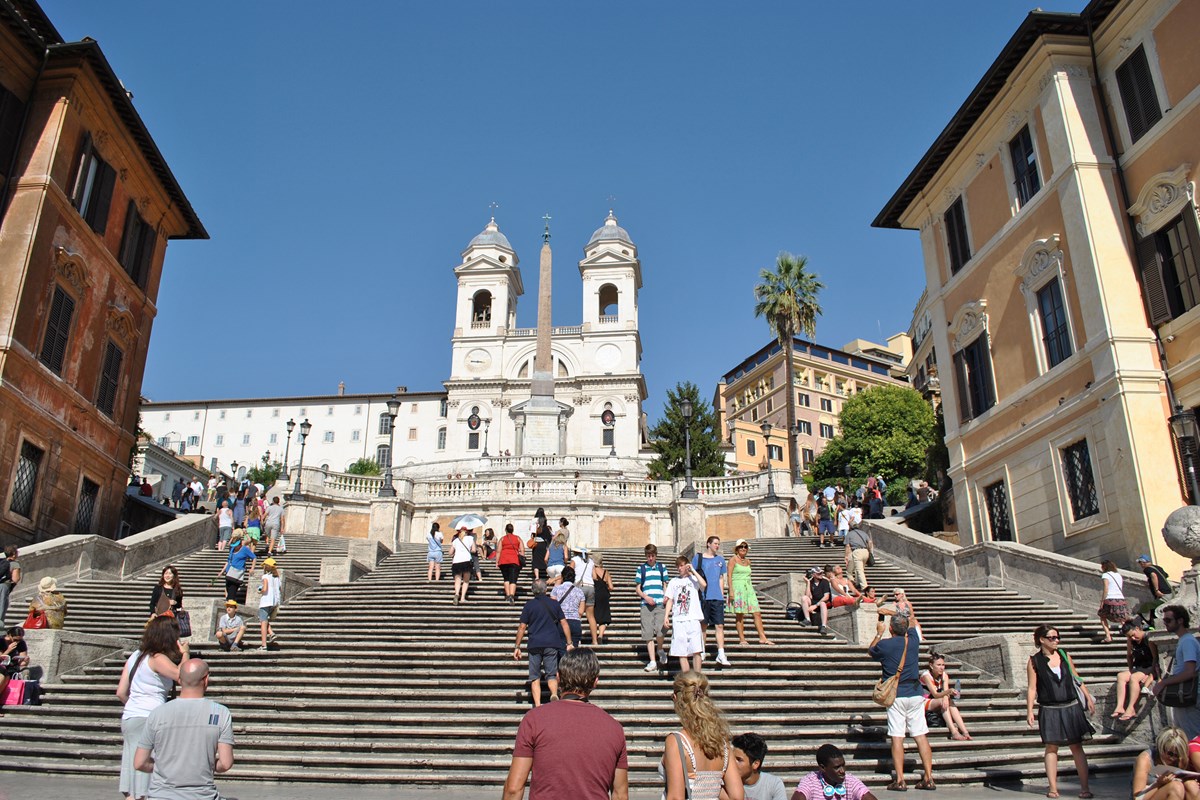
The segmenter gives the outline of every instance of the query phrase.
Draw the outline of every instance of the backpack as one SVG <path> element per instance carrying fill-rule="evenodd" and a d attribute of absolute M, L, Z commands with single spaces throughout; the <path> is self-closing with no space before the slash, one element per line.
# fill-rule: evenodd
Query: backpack
<path fill-rule="evenodd" d="M 1160 589 L 1164 595 L 1168 594 L 1172 594 L 1173 590 L 1167 572 L 1161 567 L 1157 565 L 1152 565 L 1148 568 L 1153 572 L 1158 575 Z"/>
<path fill-rule="evenodd" d="M 9 561 L 6 557 L 0 560 L 0 584 L 11 583 L 11 566 Z"/>
<path fill-rule="evenodd" d="M 644 563 L 638 567 L 638 587 L 643 589 L 645 579 L 647 572 L 647 565 Z M 664 588 L 667 582 L 667 573 L 665 567 L 660 563 L 656 563 L 655 568 L 661 577 Z"/>

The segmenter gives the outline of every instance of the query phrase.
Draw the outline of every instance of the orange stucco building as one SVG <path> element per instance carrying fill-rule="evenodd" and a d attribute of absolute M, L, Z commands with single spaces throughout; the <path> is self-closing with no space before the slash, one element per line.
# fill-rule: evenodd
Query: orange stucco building
<path fill-rule="evenodd" d="M 5 486 L 0 503 L 0 542 L 32 542 L 70 533 L 117 534 L 135 437 L 140 389 L 167 240 L 208 237 L 96 41 L 65 42 L 33 0 L 0 2 L 0 329 L 0 472 Z"/>
<path fill-rule="evenodd" d="M 1168 420 L 1174 404 L 1200 406 L 1200 278 L 1194 179 L 1200 160 L 1200 54 L 1192 42 L 1200 24 L 1200 3 L 1189 0 L 1094 0 L 1079 14 L 1031 12 L 954 117 L 876 219 L 875 226 L 920 230 L 927 288 L 918 310 L 917 364 L 939 377 L 960 532 L 967 542 L 1002 538 L 1087 559 L 1111 558 L 1127 567 L 1144 551 L 1161 563 L 1183 565 L 1163 544 L 1160 530 L 1167 514 L 1187 500 Z"/>

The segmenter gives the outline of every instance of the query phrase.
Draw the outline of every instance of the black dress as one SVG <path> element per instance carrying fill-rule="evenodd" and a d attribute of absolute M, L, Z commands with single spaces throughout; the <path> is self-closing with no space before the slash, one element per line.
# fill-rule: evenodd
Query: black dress
<path fill-rule="evenodd" d="M 610 601 L 611 593 L 606 580 L 601 580 L 597 579 L 594 584 L 595 596 L 594 614 L 597 625 L 607 625 L 611 624 L 611 616 Z M 607 579 L 608 574 L 606 569 L 605 578 Z"/>
<path fill-rule="evenodd" d="M 1050 669 L 1047 656 L 1040 651 L 1031 657 L 1035 671 L 1037 683 L 1038 721 L 1039 733 L 1044 744 L 1059 745 L 1074 745 L 1090 738 L 1094 733 L 1094 729 L 1087 719 L 1065 657 L 1061 657 L 1058 676 Z"/>

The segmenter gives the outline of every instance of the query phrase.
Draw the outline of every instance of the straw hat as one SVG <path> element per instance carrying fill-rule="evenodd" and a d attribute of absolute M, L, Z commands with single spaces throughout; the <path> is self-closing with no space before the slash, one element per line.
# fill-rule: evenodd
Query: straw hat
<path fill-rule="evenodd" d="M 749 544 L 747 540 L 743 538 L 738 538 L 735 543 L 734 548 L 736 550 L 744 546 L 749 550 Z"/>
<path fill-rule="evenodd" d="M 39 583 L 39 590 L 42 592 L 55 592 L 57 588 L 56 580 L 52 577 L 48 576 L 42 578 Z"/>

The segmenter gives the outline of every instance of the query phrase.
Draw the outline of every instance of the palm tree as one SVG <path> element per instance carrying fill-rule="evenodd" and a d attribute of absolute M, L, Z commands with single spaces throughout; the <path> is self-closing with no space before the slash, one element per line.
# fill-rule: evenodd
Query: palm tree
<path fill-rule="evenodd" d="M 815 274 L 807 271 L 807 258 L 783 251 L 778 255 L 775 270 L 763 269 L 760 274 L 761 282 L 755 288 L 756 305 L 754 310 L 755 316 L 765 317 L 784 350 L 787 393 L 786 402 L 786 422 L 788 434 L 789 468 L 793 483 L 799 479 L 798 455 L 795 438 L 796 421 L 793 353 L 795 336 L 800 332 L 811 338 L 815 337 L 816 318 L 822 313 L 817 297 L 824 284 L 817 280 Z"/>

